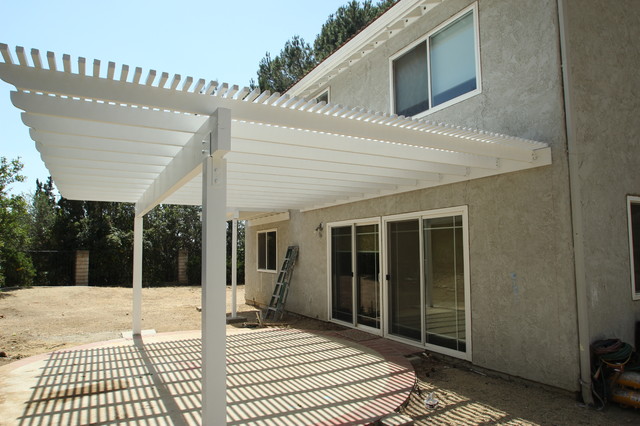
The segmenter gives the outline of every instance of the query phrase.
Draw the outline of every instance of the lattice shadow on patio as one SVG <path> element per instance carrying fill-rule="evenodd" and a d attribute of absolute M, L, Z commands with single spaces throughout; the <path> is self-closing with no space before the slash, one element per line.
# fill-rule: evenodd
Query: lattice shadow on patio
<path fill-rule="evenodd" d="M 370 422 L 392 411 L 408 397 L 415 375 L 406 363 L 391 363 L 378 353 L 355 343 L 292 329 L 272 329 L 227 335 L 227 423 L 232 425 L 259 424 L 360 424 Z M 176 334 L 170 339 L 155 336 L 85 349 L 80 348 L 52 353 L 45 359 L 18 425 L 44 424 L 199 424 L 201 420 L 201 340 L 197 338 L 184 338 L 185 334 Z"/>

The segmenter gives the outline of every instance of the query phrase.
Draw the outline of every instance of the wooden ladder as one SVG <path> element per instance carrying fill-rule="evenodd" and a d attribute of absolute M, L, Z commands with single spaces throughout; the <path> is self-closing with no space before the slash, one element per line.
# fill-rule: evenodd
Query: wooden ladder
<path fill-rule="evenodd" d="M 268 319 L 270 314 L 272 314 L 272 319 L 276 319 L 279 314 L 278 320 L 282 318 L 284 306 L 286 302 L 290 283 L 296 261 L 298 254 L 298 246 L 288 246 L 280 271 L 278 274 L 274 290 L 267 308 L 264 312 L 263 317 L 264 320 Z"/>

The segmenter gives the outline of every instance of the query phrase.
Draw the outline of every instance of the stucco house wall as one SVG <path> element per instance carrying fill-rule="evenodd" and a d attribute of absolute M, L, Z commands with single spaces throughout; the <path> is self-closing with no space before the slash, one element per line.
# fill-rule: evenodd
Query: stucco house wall
<path fill-rule="evenodd" d="M 307 212 L 291 212 L 290 221 L 248 229 L 247 254 L 255 258 L 255 231 L 278 226 L 279 260 L 287 244 L 300 245 L 300 255 L 286 310 L 324 320 L 328 319 L 327 235 L 314 232 L 317 224 L 468 205 L 470 263 L 472 362 L 477 365 L 570 390 L 578 390 L 579 369 L 572 222 L 557 1 L 553 0 L 478 0 L 478 10 L 482 93 L 429 115 L 428 119 L 542 141 L 551 145 L 553 165 Z M 611 39 L 599 37 L 594 28 L 610 29 L 633 0 L 612 8 L 609 1 L 592 2 L 597 12 L 590 11 L 576 0 L 569 1 L 570 40 L 579 146 L 582 163 L 579 175 L 582 190 L 589 299 L 590 332 L 593 338 L 616 336 L 632 342 L 633 323 L 640 318 L 638 303 L 631 301 L 629 277 L 629 254 L 626 218 L 626 194 L 638 194 L 639 174 L 632 161 L 640 154 L 638 127 L 633 124 L 638 107 L 638 82 L 612 81 L 601 77 L 622 66 L 630 72 L 638 68 L 638 55 L 629 55 L 630 40 L 638 40 L 638 26 L 619 25 Z M 390 57 L 474 2 L 467 0 L 448 0 L 330 81 L 331 102 L 388 112 L 390 108 Z M 266 304 L 274 286 L 247 261 L 247 299 Z M 638 22 L 637 14 L 628 14 L 628 22 Z M 597 55 L 600 68 L 591 68 Z"/>
<path fill-rule="evenodd" d="M 614 336 L 635 345 L 634 326 L 640 319 L 640 301 L 632 300 L 626 199 L 627 195 L 640 195 L 640 126 L 637 121 L 640 110 L 640 80 L 637 73 L 640 68 L 640 52 L 638 42 L 640 38 L 640 6 L 637 1 L 569 0 L 567 11 L 570 71 L 575 132 L 575 152 L 580 166 L 575 177 L 579 183 L 582 208 L 585 267 L 589 313 L 589 328 L 591 341 Z"/>

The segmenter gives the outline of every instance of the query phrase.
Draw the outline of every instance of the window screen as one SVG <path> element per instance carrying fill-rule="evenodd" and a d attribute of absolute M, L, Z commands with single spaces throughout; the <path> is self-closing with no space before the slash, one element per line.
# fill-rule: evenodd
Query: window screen
<path fill-rule="evenodd" d="M 426 43 L 423 42 L 392 63 L 393 64 L 395 103 L 395 110 L 397 115 L 412 116 L 428 109 L 429 105 L 428 93 L 427 60 Z"/>

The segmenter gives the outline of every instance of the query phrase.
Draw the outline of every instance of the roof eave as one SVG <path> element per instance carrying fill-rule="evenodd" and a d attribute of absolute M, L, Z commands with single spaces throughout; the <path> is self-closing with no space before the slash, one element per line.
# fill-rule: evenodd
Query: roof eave
<path fill-rule="evenodd" d="M 385 12 L 333 53 L 287 90 L 286 94 L 293 96 L 303 96 L 308 97 L 318 90 L 331 79 L 345 69 L 383 44 L 387 40 L 395 35 L 444 0 L 401 0 Z"/>

